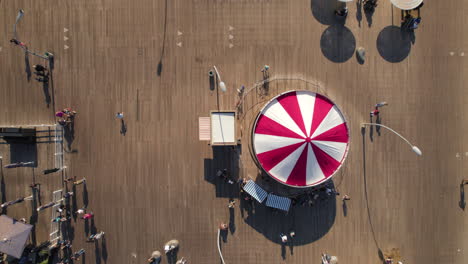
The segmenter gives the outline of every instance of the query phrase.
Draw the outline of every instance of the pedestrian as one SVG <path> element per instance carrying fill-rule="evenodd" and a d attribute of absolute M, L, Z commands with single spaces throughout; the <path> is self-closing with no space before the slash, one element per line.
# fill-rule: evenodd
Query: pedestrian
<path fill-rule="evenodd" d="M 270 67 L 268 65 L 264 65 L 264 66 L 261 71 L 261 72 L 265 72 L 264 73 L 268 71 Z"/>
<path fill-rule="evenodd" d="M 235 200 L 230 200 L 228 206 L 229 209 L 234 209 L 235 207 Z"/>
<path fill-rule="evenodd" d="M 86 208 L 81 208 L 79 209 L 75 212 L 79 215 L 80 214 L 84 214 L 86 212 Z"/>
<path fill-rule="evenodd" d="M 65 208 L 65 207 L 62 203 L 57 209 L 56 211 L 61 214 Z"/>
<path fill-rule="evenodd" d="M 342 201 L 346 201 L 351 199 L 348 195 L 344 195 L 342 198 Z"/>
<path fill-rule="evenodd" d="M 86 242 L 94 242 L 95 240 L 95 234 L 91 234 L 86 240 Z"/>
<path fill-rule="evenodd" d="M 72 197 L 74 193 L 72 192 L 68 192 L 64 194 L 63 197 L 64 198 L 66 199 L 71 197 L 71 195 Z"/>
<path fill-rule="evenodd" d="M 221 223 L 219 227 L 219 229 L 224 231 L 228 229 L 228 225 L 224 223 Z"/>
<path fill-rule="evenodd" d="M 375 105 L 375 108 L 378 109 L 380 107 L 386 106 L 389 104 L 387 102 L 383 101 L 384 102 L 380 102 Z"/>
<path fill-rule="evenodd" d="M 124 117 L 124 113 L 122 112 L 117 112 L 116 117 L 119 119 L 123 119 Z"/>
<path fill-rule="evenodd" d="M 42 72 L 46 71 L 46 68 L 43 66 L 39 64 L 35 64 L 37 65 L 33 65 L 33 69 L 38 72 Z"/>
<path fill-rule="evenodd" d="M 61 111 L 64 113 L 70 116 L 71 117 L 75 116 L 77 113 L 74 109 L 73 111 L 69 106 L 68 108 L 65 108 Z"/>
<path fill-rule="evenodd" d="M 82 217 L 80 218 L 85 220 L 93 218 L 94 216 L 93 212 L 89 212 L 91 213 L 87 213 L 82 216 Z"/>
<path fill-rule="evenodd" d="M 80 249 L 80 250 L 74 253 L 74 255 L 70 258 L 73 260 L 79 260 L 79 257 L 85 253 L 85 250 L 84 249 Z"/>
<path fill-rule="evenodd" d="M 280 235 L 282 243 L 287 243 L 288 239 L 286 235 L 282 233 Z"/>
<path fill-rule="evenodd" d="M 68 178 L 64 180 L 64 183 L 72 182 L 72 181 L 76 180 L 76 176 L 70 178 Z"/>
<path fill-rule="evenodd" d="M 75 185 L 86 184 L 86 178 L 84 178 L 78 181 L 75 181 L 73 184 L 73 185 L 77 186 Z"/>
<path fill-rule="evenodd" d="M 461 183 L 461 185 L 463 185 L 468 184 L 468 180 L 464 179 L 463 179 Z"/>
<path fill-rule="evenodd" d="M 58 124 L 65 127 L 66 126 L 72 122 L 70 120 L 66 120 L 62 118 L 60 118 L 57 122 Z"/>
<path fill-rule="evenodd" d="M 243 95 L 245 88 L 245 87 L 243 84 L 240 89 L 236 90 L 238 91 L 238 95 L 241 96 Z"/>
<path fill-rule="evenodd" d="M 295 236 L 296 235 L 294 230 L 291 230 L 290 233 L 289 233 L 291 238 L 294 238 Z"/>
<path fill-rule="evenodd" d="M 27 222 L 25 218 L 21 218 L 19 221 L 26 224 Z"/>
<path fill-rule="evenodd" d="M 378 116 L 380 112 L 379 111 L 377 107 L 372 111 L 370 113 L 370 117 L 377 116 Z"/>
<path fill-rule="evenodd" d="M 105 234 L 105 232 L 101 231 L 101 232 L 97 234 L 94 236 L 94 240 L 98 240 L 104 236 Z"/>
<path fill-rule="evenodd" d="M 34 78 L 39 82 L 47 83 L 49 80 L 47 76 L 45 76 L 41 78 Z"/>
<path fill-rule="evenodd" d="M 34 183 L 29 186 L 33 189 L 39 189 L 39 188 L 41 184 L 39 183 Z"/>
<path fill-rule="evenodd" d="M 333 192 L 333 190 L 329 188 L 326 188 L 326 194 L 330 196 Z"/>
<path fill-rule="evenodd" d="M 335 15 L 339 16 L 340 17 L 346 17 L 348 13 L 348 9 L 347 6 L 344 6 L 344 7 L 338 10 L 335 10 Z"/>
<path fill-rule="evenodd" d="M 25 42 L 24 44 L 23 42 L 16 40 L 18 39 L 11 39 L 10 42 L 16 45 L 20 46 L 24 48 L 26 48 Z"/>
<path fill-rule="evenodd" d="M 51 222 L 59 222 L 60 221 L 62 217 L 60 216 L 57 217 L 51 220 Z"/>

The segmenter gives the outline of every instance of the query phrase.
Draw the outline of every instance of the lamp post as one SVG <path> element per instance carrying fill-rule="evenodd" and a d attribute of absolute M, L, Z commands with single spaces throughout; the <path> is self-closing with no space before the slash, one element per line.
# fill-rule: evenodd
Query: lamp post
<path fill-rule="evenodd" d="M 394 130 L 384 125 L 375 123 L 361 123 L 361 127 L 364 128 L 367 124 L 367 126 L 371 126 L 372 125 L 382 127 L 387 129 L 395 134 L 405 141 L 410 147 L 411 145 L 412 150 L 419 156 L 423 155 L 422 154 L 421 150 L 416 146 L 410 143 L 409 140 L 408 140 Z"/>
<path fill-rule="evenodd" d="M 214 69 L 217 75 L 218 81 L 219 81 L 218 85 L 220 89 L 224 92 L 226 92 L 227 88 L 226 90 L 226 86 L 225 84 L 221 79 L 220 75 L 216 67 L 217 66 L 213 66 Z"/>
<path fill-rule="evenodd" d="M 19 22 L 24 15 L 24 10 L 20 9 L 18 12 L 14 26 L 14 38 L 17 39 L 17 36 L 16 27 Z"/>

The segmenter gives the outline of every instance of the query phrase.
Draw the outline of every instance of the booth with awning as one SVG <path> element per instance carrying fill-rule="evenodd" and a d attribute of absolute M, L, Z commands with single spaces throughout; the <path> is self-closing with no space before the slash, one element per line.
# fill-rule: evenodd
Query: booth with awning
<path fill-rule="evenodd" d="M 249 194 L 256 200 L 260 203 L 262 203 L 268 195 L 266 191 L 264 190 L 252 180 L 248 180 L 246 184 L 244 185 L 243 189 Z"/>
<path fill-rule="evenodd" d="M 5 215 L 0 215 L 0 252 L 7 254 L 16 258 L 21 258 L 25 245 L 25 244 L 28 239 L 33 226 L 16 220 L 9 217 Z"/>
<path fill-rule="evenodd" d="M 291 199 L 287 198 L 288 197 L 283 197 L 272 194 L 269 194 L 267 198 L 266 205 L 273 208 L 282 210 L 288 212 L 291 204 Z"/>

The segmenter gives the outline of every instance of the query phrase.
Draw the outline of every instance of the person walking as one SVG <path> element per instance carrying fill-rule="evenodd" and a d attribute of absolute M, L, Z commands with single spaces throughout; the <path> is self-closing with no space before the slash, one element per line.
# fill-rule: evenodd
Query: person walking
<path fill-rule="evenodd" d="M 86 184 L 86 178 L 84 178 L 78 181 L 75 181 L 73 184 L 74 186 L 82 184 Z"/>
<path fill-rule="evenodd" d="M 387 102 L 383 101 L 384 102 L 380 102 L 375 105 L 376 110 L 377 109 L 384 106 L 387 106 L 389 104 Z"/>
<path fill-rule="evenodd" d="M 229 201 L 228 208 L 230 209 L 234 209 L 235 207 L 235 202 L 236 204 L 235 200 L 230 199 L 232 200 Z"/>
<path fill-rule="evenodd" d="M 26 48 L 27 49 L 26 45 L 24 45 L 26 44 L 16 39 L 11 39 L 10 42 L 14 44 L 23 48 Z"/>
<path fill-rule="evenodd" d="M 346 201 L 351 199 L 348 195 L 344 195 L 342 198 L 342 201 Z"/>
<path fill-rule="evenodd" d="M 94 236 L 94 240 L 99 240 L 101 238 L 105 235 L 105 232 L 102 231 L 100 232 Z"/>
<path fill-rule="evenodd" d="M 124 113 L 122 112 L 117 112 L 116 117 L 119 119 L 123 119 L 124 117 Z"/>
<path fill-rule="evenodd" d="M 93 212 L 89 212 L 91 213 L 86 213 L 80 218 L 84 220 L 85 220 L 93 218 L 94 216 Z"/>
<path fill-rule="evenodd" d="M 281 232 L 280 236 L 282 243 L 287 243 L 288 239 L 286 235 L 282 233 Z"/>
<path fill-rule="evenodd" d="M 47 69 L 43 66 L 39 64 L 35 64 L 37 65 L 33 65 L 33 69 L 37 72 L 45 72 L 46 70 Z"/>
<path fill-rule="evenodd" d="M 63 197 L 64 198 L 66 199 L 72 197 L 74 193 L 72 192 L 68 192 L 64 194 Z"/>
<path fill-rule="evenodd" d="M 75 252 L 71 258 L 73 260 L 79 260 L 79 257 L 82 256 L 85 252 L 85 250 L 83 249 L 78 250 L 80 251 Z"/>
<path fill-rule="evenodd" d="M 73 177 L 65 179 L 64 182 L 65 184 L 69 182 L 74 182 L 72 181 L 76 180 L 76 176 L 73 176 Z"/>

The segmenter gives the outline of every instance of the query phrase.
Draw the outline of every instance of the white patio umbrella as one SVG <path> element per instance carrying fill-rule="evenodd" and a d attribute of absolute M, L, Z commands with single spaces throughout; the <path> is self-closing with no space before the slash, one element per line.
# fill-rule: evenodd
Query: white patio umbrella
<path fill-rule="evenodd" d="M 400 9 L 405 10 L 410 10 L 414 9 L 420 5 L 423 1 L 424 0 L 390 0 L 394 6 L 395 6 Z"/>

